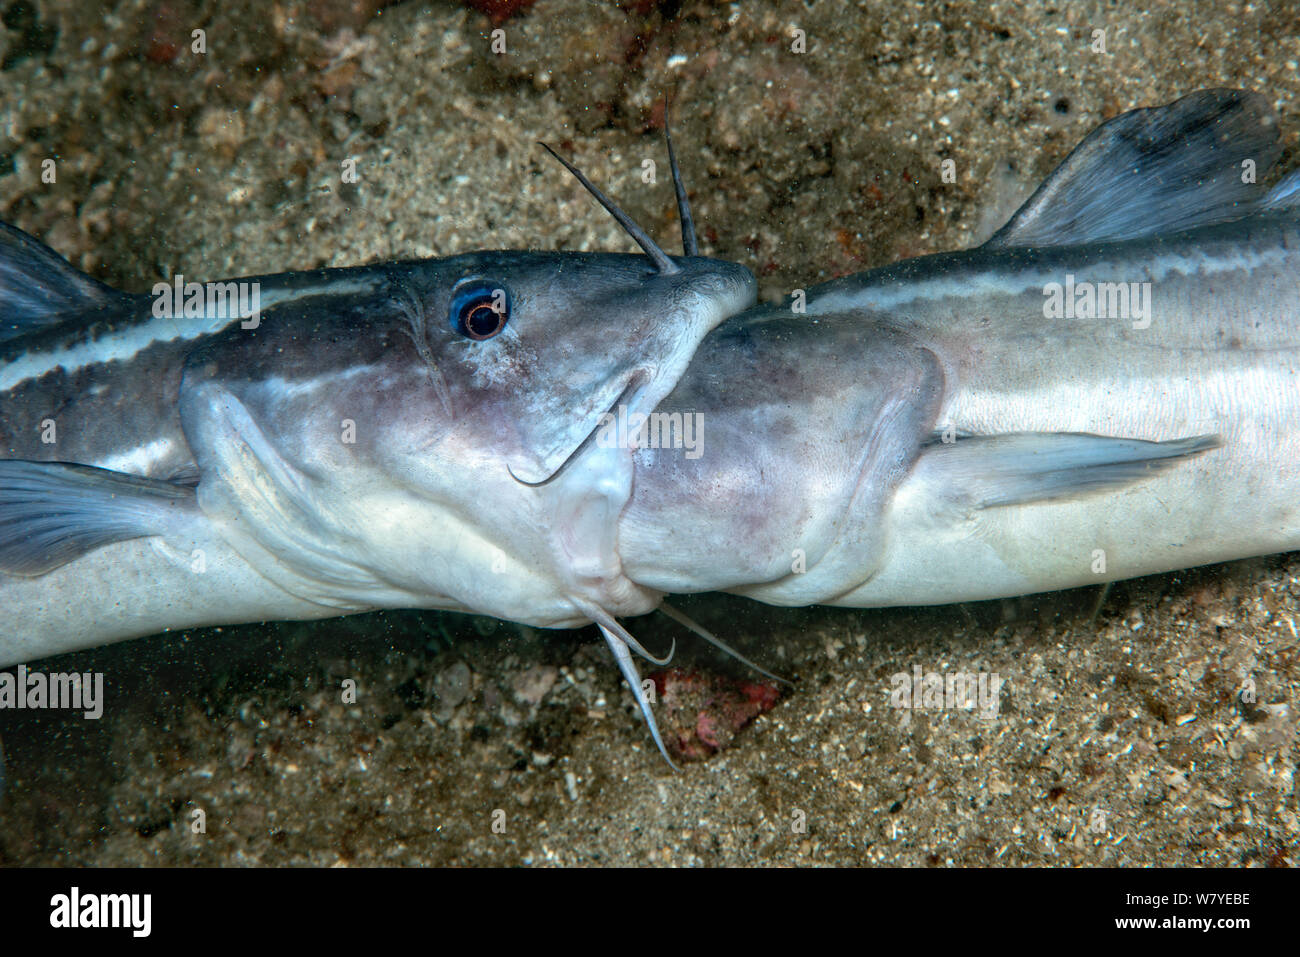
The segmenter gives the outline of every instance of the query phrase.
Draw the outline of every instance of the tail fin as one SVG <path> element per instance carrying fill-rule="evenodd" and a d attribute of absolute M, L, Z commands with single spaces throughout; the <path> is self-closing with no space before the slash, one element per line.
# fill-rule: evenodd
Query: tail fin
<path fill-rule="evenodd" d="M 0 223 L 0 342 L 6 342 L 58 321 L 71 314 L 104 307 L 129 299 L 129 295 L 99 282 L 73 268 L 66 260 L 44 244 L 8 224 Z"/>

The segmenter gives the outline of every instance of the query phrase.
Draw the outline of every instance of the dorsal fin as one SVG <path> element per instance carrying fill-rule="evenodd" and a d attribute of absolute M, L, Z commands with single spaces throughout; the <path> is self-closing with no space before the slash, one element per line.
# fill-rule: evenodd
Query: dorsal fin
<path fill-rule="evenodd" d="M 1264 97 L 1252 92 L 1210 88 L 1193 93 L 1165 106 L 1129 111 L 1105 123 L 1092 132 L 1041 185 L 1035 193 L 985 245 L 989 248 L 1071 245 L 1120 240 L 1170 233 L 1237 219 L 1255 210 L 1262 194 L 1255 181 L 1261 179 L 1279 155 L 1277 117 Z M 1253 161 L 1253 176 L 1246 176 L 1246 160 Z"/>
<path fill-rule="evenodd" d="M 81 273 L 50 248 L 13 226 L 0 222 L 0 342 L 11 340 L 74 313 L 99 308 L 130 297 Z"/>
<path fill-rule="evenodd" d="M 1300 206 L 1300 168 L 1290 172 L 1270 191 L 1261 203 L 1262 208 L 1269 210 L 1293 210 Z"/>

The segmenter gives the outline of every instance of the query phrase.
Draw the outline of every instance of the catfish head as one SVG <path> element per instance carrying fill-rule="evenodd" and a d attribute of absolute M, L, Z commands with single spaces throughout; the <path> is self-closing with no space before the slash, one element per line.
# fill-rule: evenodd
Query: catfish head
<path fill-rule="evenodd" d="M 181 419 L 198 467 L 198 505 L 249 563 L 296 596 L 342 612 L 382 607 L 430 607 L 479 613 L 543 627 L 564 627 L 649 611 L 661 597 L 624 577 L 616 549 L 617 519 L 631 493 L 633 448 L 602 443 L 597 436 L 605 416 L 648 412 L 673 389 L 706 332 L 755 300 L 755 279 L 740 265 L 690 256 L 671 259 L 626 220 L 647 255 L 526 252 L 490 252 L 396 264 L 274 303 L 253 328 L 233 327 L 190 357 L 182 384 Z"/>

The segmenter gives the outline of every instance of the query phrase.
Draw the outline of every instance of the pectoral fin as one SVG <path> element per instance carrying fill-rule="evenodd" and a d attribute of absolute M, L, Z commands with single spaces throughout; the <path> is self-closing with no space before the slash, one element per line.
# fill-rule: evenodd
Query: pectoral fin
<path fill-rule="evenodd" d="M 0 573 L 36 578 L 106 544 L 165 533 L 190 514 L 196 499 L 192 488 L 83 465 L 3 459 L 0 463 Z"/>
<path fill-rule="evenodd" d="M 1116 490 L 1141 481 L 1222 444 L 1217 436 L 1211 435 L 1161 442 L 1116 438 L 1077 433 L 1020 433 L 992 436 L 963 436 L 948 444 L 938 440 L 928 444 L 922 458 L 926 468 L 946 482 L 958 507 L 977 509 L 1075 498 L 1086 494 Z"/>

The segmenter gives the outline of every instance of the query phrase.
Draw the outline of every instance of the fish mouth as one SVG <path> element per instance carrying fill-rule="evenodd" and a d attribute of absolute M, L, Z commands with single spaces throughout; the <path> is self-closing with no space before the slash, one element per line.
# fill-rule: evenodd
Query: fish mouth
<path fill-rule="evenodd" d="M 597 422 L 586 435 L 549 475 L 537 481 L 530 481 L 520 478 L 509 464 L 507 469 L 512 478 L 521 485 L 532 488 L 540 488 L 548 485 L 557 478 L 590 447 L 598 432 L 607 421 L 609 416 L 615 416 L 620 406 L 635 403 L 640 397 L 641 389 L 647 377 L 643 371 L 639 370 L 631 375 L 624 387 L 609 405 L 606 411 L 597 418 Z"/>

